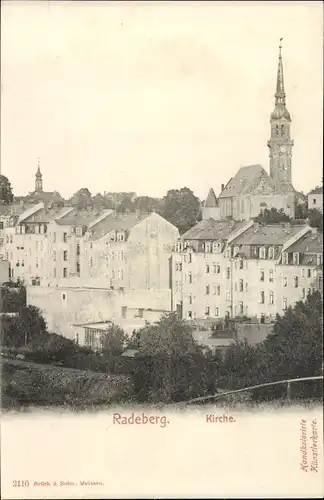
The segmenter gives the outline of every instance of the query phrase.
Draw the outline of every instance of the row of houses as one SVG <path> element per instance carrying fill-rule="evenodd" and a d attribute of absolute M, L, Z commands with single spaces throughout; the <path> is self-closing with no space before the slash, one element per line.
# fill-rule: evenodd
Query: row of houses
<path fill-rule="evenodd" d="M 50 208 L 41 203 L 3 214 L 0 247 L 1 262 L 7 262 L 11 279 L 21 278 L 27 284 L 27 302 L 41 308 L 51 330 L 76 339 L 81 343 L 91 344 L 94 337 L 90 332 L 101 332 L 112 321 L 120 325 L 129 333 L 144 325 L 146 321 L 155 321 L 165 312 L 178 311 L 182 318 L 196 322 L 209 320 L 215 322 L 227 318 L 251 318 L 260 323 L 270 323 L 277 313 L 281 314 L 298 300 L 303 300 L 314 290 L 322 290 L 323 235 L 306 224 L 289 223 L 261 225 L 251 221 L 204 219 L 180 237 L 177 228 L 157 214 L 130 213 L 118 214 L 113 210 L 78 210 L 72 207 Z"/>

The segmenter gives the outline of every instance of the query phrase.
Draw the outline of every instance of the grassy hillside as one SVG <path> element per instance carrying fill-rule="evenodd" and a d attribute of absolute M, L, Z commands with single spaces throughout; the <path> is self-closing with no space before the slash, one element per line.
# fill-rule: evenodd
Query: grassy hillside
<path fill-rule="evenodd" d="M 12 359 L 1 358 L 1 365 L 2 374 L 1 381 L 1 390 L 2 408 L 7 409 L 30 405 L 34 406 L 57 405 L 92 406 L 90 405 L 116 403 L 130 397 L 132 390 L 132 382 L 129 377 L 122 375 L 116 375 L 59 367 L 51 365 L 44 365 Z"/>

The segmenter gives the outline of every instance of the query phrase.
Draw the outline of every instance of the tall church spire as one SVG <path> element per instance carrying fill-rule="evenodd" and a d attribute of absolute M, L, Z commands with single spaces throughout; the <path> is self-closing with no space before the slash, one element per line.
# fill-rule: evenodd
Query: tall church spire
<path fill-rule="evenodd" d="M 280 38 L 279 53 L 278 67 L 277 74 L 277 81 L 275 98 L 276 100 L 276 104 L 281 104 L 285 105 L 285 100 L 284 79 L 283 67 L 282 58 L 282 42 L 283 38 Z"/>
<path fill-rule="evenodd" d="M 271 128 L 271 134 L 270 139 L 267 144 L 269 148 L 270 164 L 270 174 L 271 178 L 277 181 L 282 185 L 291 185 L 292 178 L 291 171 L 292 148 L 294 144 L 290 134 L 291 118 L 286 106 L 286 98 L 284 84 L 284 79 L 282 53 L 282 38 L 280 38 L 276 87 L 275 100 L 275 106 L 270 118 Z"/>

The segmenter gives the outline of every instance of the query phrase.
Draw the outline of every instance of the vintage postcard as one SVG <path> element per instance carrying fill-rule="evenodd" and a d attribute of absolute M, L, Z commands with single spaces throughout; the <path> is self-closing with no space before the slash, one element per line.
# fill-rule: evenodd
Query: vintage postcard
<path fill-rule="evenodd" d="M 323 7 L 322 2 L 197 2 L 31 1 L 1 1 L 0 345 L 1 387 L 1 495 L 2 499 L 143 498 L 322 498 L 323 494 L 323 179 Z"/>

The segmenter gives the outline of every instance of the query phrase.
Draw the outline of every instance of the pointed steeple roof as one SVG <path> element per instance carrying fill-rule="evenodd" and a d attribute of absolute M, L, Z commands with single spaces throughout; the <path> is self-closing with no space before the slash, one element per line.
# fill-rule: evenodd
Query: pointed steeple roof
<path fill-rule="evenodd" d="M 37 161 L 38 166 L 36 174 L 36 178 L 42 178 L 42 175 L 40 169 L 40 160 L 38 157 L 38 163 Z"/>
<path fill-rule="evenodd" d="M 284 78 L 282 57 L 282 53 L 281 51 L 282 47 L 281 43 L 283 39 L 281 38 L 280 40 L 278 65 L 276 86 L 275 101 L 275 108 L 271 115 L 271 120 L 278 120 L 283 118 L 290 122 L 291 120 L 290 114 L 286 107 L 286 97 L 284 87 Z"/>
<path fill-rule="evenodd" d="M 218 201 L 215 194 L 214 190 L 211 188 L 209 191 L 204 207 L 207 208 L 213 208 L 218 207 Z"/>

